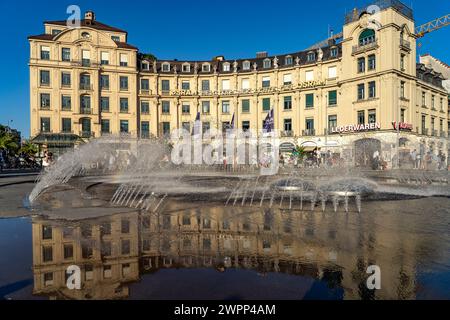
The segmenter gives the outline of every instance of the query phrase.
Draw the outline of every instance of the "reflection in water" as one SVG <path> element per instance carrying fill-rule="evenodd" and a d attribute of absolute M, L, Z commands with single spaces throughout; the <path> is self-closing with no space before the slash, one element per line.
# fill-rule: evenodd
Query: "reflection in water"
<path fill-rule="evenodd" d="M 329 296 L 329 292 L 342 291 L 333 298 L 358 299 L 414 299 L 420 292 L 417 282 L 418 274 L 437 265 L 444 265 L 448 269 L 449 240 L 448 235 L 449 199 L 421 199 L 392 202 L 378 202 L 368 203 L 364 213 L 329 213 L 229 207 L 194 207 L 190 204 L 169 202 L 161 214 L 131 212 L 100 218 L 71 222 L 58 222 L 39 217 L 33 217 L 33 254 L 34 294 L 57 298 L 80 299 L 117 299 L 129 297 L 134 285 L 146 277 L 158 277 L 158 272 L 163 269 L 189 269 L 196 270 L 215 269 L 219 274 L 231 270 L 251 270 L 261 276 L 258 281 L 267 281 L 271 274 L 278 273 L 292 276 L 291 282 L 305 283 L 304 278 L 310 279 L 304 298 L 311 296 L 317 284 L 326 284 L 317 297 Z M 82 290 L 68 290 L 66 286 L 66 268 L 74 264 L 80 266 L 82 273 Z M 366 286 L 367 277 L 366 270 L 369 265 L 379 265 L 382 273 L 382 288 L 378 291 L 368 290 Z M 436 211 L 426 215 L 422 213 L 432 202 Z M 203 298 L 210 297 L 205 290 Z M 200 292 L 203 288 L 191 288 Z M 409 213 L 406 208 L 413 208 Z"/>

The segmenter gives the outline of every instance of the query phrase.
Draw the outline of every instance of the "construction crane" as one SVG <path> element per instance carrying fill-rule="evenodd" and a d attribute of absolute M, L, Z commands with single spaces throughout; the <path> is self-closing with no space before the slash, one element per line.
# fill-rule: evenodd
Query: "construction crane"
<path fill-rule="evenodd" d="M 419 26 L 415 28 L 415 34 L 418 38 L 422 38 L 427 34 L 440 29 L 446 26 L 450 25 L 450 13 L 444 16 L 424 24 Z M 312 50 L 320 48 L 328 45 L 329 41 L 334 40 L 338 40 L 343 38 L 343 32 L 332 36 L 322 41 L 317 43 L 306 49 L 307 50 Z"/>
<path fill-rule="evenodd" d="M 442 28 L 446 26 L 450 25 L 450 14 L 447 14 L 447 15 L 429 22 L 420 26 L 416 27 L 415 32 L 417 37 L 420 38 L 424 36 L 424 35 Z"/>

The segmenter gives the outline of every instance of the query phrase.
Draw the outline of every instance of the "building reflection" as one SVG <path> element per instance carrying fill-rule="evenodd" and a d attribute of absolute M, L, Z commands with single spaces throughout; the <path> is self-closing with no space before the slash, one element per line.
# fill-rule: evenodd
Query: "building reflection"
<path fill-rule="evenodd" d="M 76 222 L 57 222 L 38 217 L 33 217 L 33 254 L 34 294 L 47 296 L 53 299 L 120 299 L 129 297 L 129 284 L 140 280 L 143 275 L 155 273 L 162 268 L 213 268 L 222 273 L 228 268 L 252 269 L 263 277 L 272 272 L 311 277 L 325 282 L 330 289 L 342 287 L 345 299 L 411 299 L 415 297 L 414 251 L 416 243 L 392 230 L 384 228 L 373 228 L 381 217 L 355 214 L 336 214 L 226 207 L 216 207 L 167 210 L 162 214 L 135 212 Z M 366 289 L 366 267 L 373 264 L 379 265 L 382 271 L 382 289 L 376 292 Z M 65 272 L 69 265 L 78 265 L 81 269 L 82 290 L 69 290 L 66 286 L 67 276 Z"/>

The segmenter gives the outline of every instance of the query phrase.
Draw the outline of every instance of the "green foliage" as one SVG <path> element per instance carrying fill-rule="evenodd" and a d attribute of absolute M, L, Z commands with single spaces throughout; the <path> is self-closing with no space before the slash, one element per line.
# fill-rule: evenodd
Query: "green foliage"
<path fill-rule="evenodd" d="M 14 153 L 18 148 L 19 147 L 14 136 L 9 133 L 2 133 L 0 136 L 0 150 L 7 150 L 10 152 Z"/>
<path fill-rule="evenodd" d="M 38 153 L 38 147 L 37 145 L 32 143 L 31 141 L 27 140 L 22 145 L 19 151 L 20 153 L 24 153 L 29 156 L 33 156 Z"/>
<path fill-rule="evenodd" d="M 152 55 L 154 54 L 148 53 L 141 53 L 140 56 L 141 59 L 144 60 L 148 60 L 153 61 L 157 60 L 156 56 Z"/>
<path fill-rule="evenodd" d="M 292 155 L 297 158 L 299 162 L 302 162 L 307 155 L 307 154 L 304 147 L 302 146 L 296 146 L 294 151 L 293 151 Z"/>

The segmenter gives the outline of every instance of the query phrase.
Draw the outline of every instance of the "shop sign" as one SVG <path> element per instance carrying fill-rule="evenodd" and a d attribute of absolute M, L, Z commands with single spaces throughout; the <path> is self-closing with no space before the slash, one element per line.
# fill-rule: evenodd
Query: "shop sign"
<path fill-rule="evenodd" d="M 336 134 L 352 132 L 370 131 L 377 130 L 381 129 L 381 124 L 379 123 L 367 123 L 369 124 L 364 124 L 348 125 L 331 128 L 331 134 Z"/>
<path fill-rule="evenodd" d="M 408 123 L 400 122 L 399 125 L 399 129 L 401 130 L 408 131 L 412 131 L 413 129 L 413 125 Z M 395 122 L 392 122 L 393 127 L 396 131 L 398 129 L 397 122 L 393 121 Z"/>
<path fill-rule="evenodd" d="M 170 92 L 170 96 L 226 96 L 246 94 L 269 94 L 295 90 L 302 89 L 307 89 L 314 88 L 326 85 L 326 81 L 324 80 L 322 81 L 318 80 L 316 81 L 308 81 L 302 82 L 296 85 L 293 84 L 289 85 L 284 85 L 280 87 L 273 87 L 254 89 L 232 90 L 210 91 L 202 91 L 198 92 L 194 90 L 174 90 Z"/>

